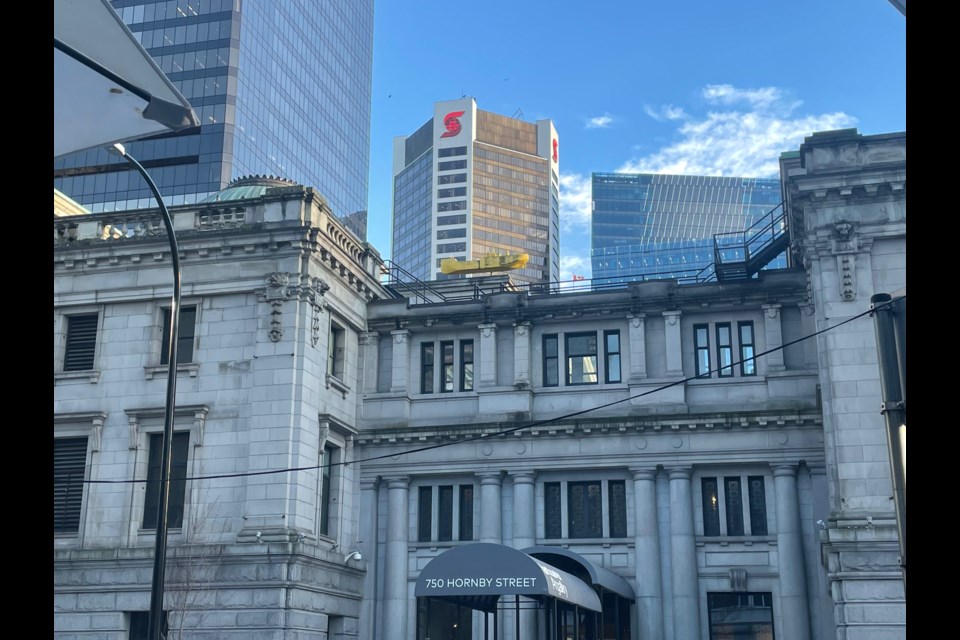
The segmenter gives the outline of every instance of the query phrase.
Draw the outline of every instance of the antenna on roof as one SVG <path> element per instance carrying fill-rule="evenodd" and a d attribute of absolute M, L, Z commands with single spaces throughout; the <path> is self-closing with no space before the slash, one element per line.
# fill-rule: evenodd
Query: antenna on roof
<path fill-rule="evenodd" d="M 523 113 L 521 109 L 519 108 L 512 114 L 511 118 L 521 119 L 523 117 Z"/>

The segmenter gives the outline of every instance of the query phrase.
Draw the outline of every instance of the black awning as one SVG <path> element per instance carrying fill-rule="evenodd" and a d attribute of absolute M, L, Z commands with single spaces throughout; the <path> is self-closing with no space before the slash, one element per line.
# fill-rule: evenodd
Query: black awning
<path fill-rule="evenodd" d="M 415 588 L 415 596 L 437 598 L 470 606 L 475 603 L 473 608 L 488 609 L 501 595 L 521 595 L 534 598 L 552 597 L 596 612 L 602 611 L 601 603 L 595 591 L 578 578 L 513 548 L 489 543 L 477 543 L 452 548 L 430 561 L 420 573 Z"/>
<path fill-rule="evenodd" d="M 603 567 L 599 567 L 580 555 L 567 549 L 550 546 L 534 546 L 522 550 L 522 552 L 575 575 L 587 577 L 592 585 L 600 586 L 621 596 L 633 602 L 635 598 L 634 591 L 627 581 L 620 576 Z"/>

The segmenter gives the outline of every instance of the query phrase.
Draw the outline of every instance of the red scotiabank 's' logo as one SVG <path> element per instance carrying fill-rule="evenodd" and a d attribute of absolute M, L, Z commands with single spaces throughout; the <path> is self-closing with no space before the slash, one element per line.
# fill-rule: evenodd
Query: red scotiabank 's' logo
<path fill-rule="evenodd" d="M 558 141 L 555 137 L 553 140 L 553 156 L 552 158 L 554 162 L 558 162 Z"/>
<path fill-rule="evenodd" d="M 441 138 L 454 137 L 460 133 L 462 128 L 458 118 L 464 114 L 464 111 L 449 112 L 444 118 L 444 124 L 447 130 L 446 132 L 441 135 Z"/>

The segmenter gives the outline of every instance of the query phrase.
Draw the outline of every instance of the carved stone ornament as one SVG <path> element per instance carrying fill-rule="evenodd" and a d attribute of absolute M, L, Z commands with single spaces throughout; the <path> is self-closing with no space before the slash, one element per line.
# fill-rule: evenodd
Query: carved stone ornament
<path fill-rule="evenodd" d="M 848 301 L 853 301 L 856 297 L 856 280 L 855 276 L 856 270 L 856 256 L 852 254 L 846 254 L 837 256 L 838 264 L 838 275 L 840 294 L 843 300 Z"/>
<path fill-rule="evenodd" d="M 526 335 L 529 327 L 527 323 L 519 323 L 514 325 L 515 327 L 515 332 L 517 336 L 522 336 Z"/>
<path fill-rule="evenodd" d="M 672 326 L 676 325 L 678 321 L 680 316 L 680 312 L 664 312 L 664 317 L 667 323 Z"/>
<path fill-rule="evenodd" d="M 780 305 L 763 305 L 763 308 L 767 317 L 770 319 L 776 319 L 779 313 L 780 309 Z"/>
<path fill-rule="evenodd" d="M 407 340 L 407 332 L 406 331 L 402 332 L 397 332 L 393 333 L 394 339 L 395 344 L 404 344 Z"/>
<path fill-rule="evenodd" d="M 833 253 L 855 252 L 860 249 L 860 241 L 856 231 L 856 227 L 854 223 L 847 221 L 839 221 L 834 224 L 831 234 Z"/>
<path fill-rule="evenodd" d="M 481 328 L 481 336 L 484 338 L 489 338 L 494 335 L 495 327 L 490 325 L 481 325 L 480 330 Z"/>
<path fill-rule="evenodd" d="M 638 315 L 628 316 L 630 326 L 635 329 L 639 329 L 643 325 L 645 316 L 644 314 Z"/>

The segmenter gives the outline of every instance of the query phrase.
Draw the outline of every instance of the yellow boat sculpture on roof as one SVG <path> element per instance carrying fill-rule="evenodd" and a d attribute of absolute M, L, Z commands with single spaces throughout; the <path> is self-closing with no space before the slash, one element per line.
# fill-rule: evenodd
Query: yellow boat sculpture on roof
<path fill-rule="evenodd" d="M 446 258 L 441 261 L 441 272 L 445 274 L 461 274 L 503 271 L 522 268 L 526 265 L 529 259 L 529 255 L 525 253 L 521 254 L 507 254 L 503 255 L 490 253 L 484 255 L 478 259 L 467 261 L 460 261 L 453 258 Z"/>

